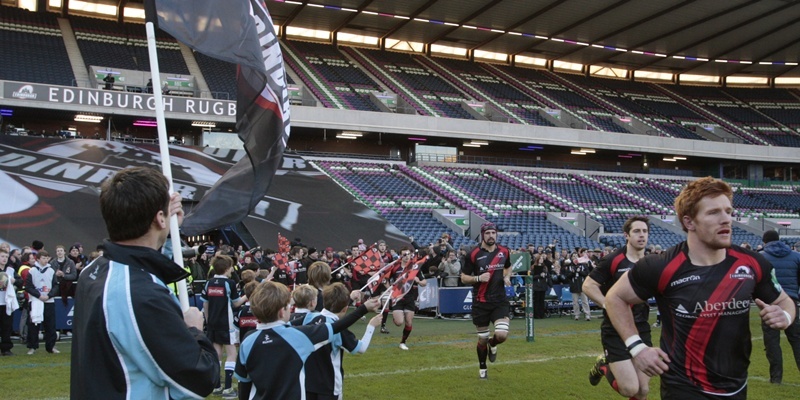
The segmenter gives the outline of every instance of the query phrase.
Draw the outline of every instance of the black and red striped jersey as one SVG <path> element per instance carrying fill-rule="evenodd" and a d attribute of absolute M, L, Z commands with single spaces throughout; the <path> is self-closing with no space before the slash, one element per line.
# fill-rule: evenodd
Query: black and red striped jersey
<path fill-rule="evenodd" d="M 625 273 L 633 268 L 635 263 L 628 259 L 626 255 L 627 251 L 626 246 L 602 258 L 594 269 L 590 272 L 589 276 L 600 285 L 600 289 L 603 295 L 606 295 L 608 291 Z M 642 322 L 646 323 L 648 321 L 650 306 L 646 302 L 632 306 L 632 310 L 634 319 L 638 327 Z M 614 329 L 604 309 L 603 312 L 604 317 L 601 326 Z"/>
<path fill-rule="evenodd" d="M 505 288 L 503 271 L 507 268 L 511 268 L 510 253 L 508 249 L 500 245 L 496 245 L 495 250 L 490 252 L 479 246 L 472 250 L 465 259 L 464 265 L 462 267 L 462 273 L 467 275 L 478 276 L 488 271 L 491 276 L 488 282 L 478 282 L 473 285 L 472 296 L 473 303 L 478 302 L 482 303 L 493 302 L 503 302 L 507 301 Z"/>
<path fill-rule="evenodd" d="M 732 395 L 743 389 L 747 382 L 747 370 L 752 347 L 750 331 L 750 317 L 753 298 L 757 298 L 769 304 L 775 301 L 783 290 L 772 275 L 772 267 L 760 254 L 735 246 L 728 248 L 726 257 L 721 263 L 711 266 L 696 266 L 690 261 L 686 241 L 661 254 L 648 256 L 638 262 L 628 275 L 633 290 L 641 300 L 655 296 L 662 318 L 663 325 L 660 346 L 669 356 L 671 361 L 669 369 L 661 378 L 665 385 L 678 385 L 717 395 Z"/>

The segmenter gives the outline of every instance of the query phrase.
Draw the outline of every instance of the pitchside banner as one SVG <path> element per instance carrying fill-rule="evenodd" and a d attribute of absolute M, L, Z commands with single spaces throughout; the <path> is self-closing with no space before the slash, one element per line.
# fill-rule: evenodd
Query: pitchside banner
<path fill-rule="evenodd" d="M 152 94 L 134 93 L 119 91 L 111 91 L 87 88 L 69 87 L 28 83 L 4 82 L 3 98 L 23 100 L 34 102 L 44 102 L 61 105 L 77 105 L 97 107 L 96 112 L 111 112 L 115 109 L 146 110 L 155 111 L 155 101 Z M 235 117 L 237 109 L 234 101 L 173 96 L 164 96 L 164 111 L 168 113 L 172 112 L 214 116 Z M 31 103 L 32 108 L 37 106 Z"/>
<path fill-rule="evenodd" d="M 0 135 L 0 185 L 3 189 L 0 204 L 0 242 L 9 242 L 12 248 L 20 248 L 40 239 L 49 251 L 59 244 L 68 246 L 80 241 L 88 254 L 107 236 L 99 209 L 98 199 L 100 184 L 120 169 L 130 166 L 148 166 L 160 170 L 159 146 L 86 139 L 65 140 Z M 290 238 L 300 237 L 305 244 L 319 248 L 331 246 L 337 249 L 348 248 L 360 238 L 373 242 L 382 239 L 395 248 L 408 245 L 406 236 L 299 156 L 285 155 L 276 174 L 274 184 L 244 223 L 261 246 L 274 247 L 278 231 Z M 175 190 L 184 198 L 187 208 L 196 201 L 236 162 L 244 156 L 244 150 L 219 149 L 170 146 L 170 150 Z"/>
<path fill-rule="evenodd" d="M 519 252 L 515 253 L 512 253 L 510 257 L 512 266 L 512 273 L 522 274 L 527 273 L 530 269 L 531 261 L 531 257 L 530 253 L 526 252 Z"/>
<path fill-rule="evenodd" d="M 471 313 L 472 307 L 472 287 L 457 287 L 453 288 L 443 287 L 438 290 L 439 302 L 439 312 L 442 314 L 462 314 Z"/>

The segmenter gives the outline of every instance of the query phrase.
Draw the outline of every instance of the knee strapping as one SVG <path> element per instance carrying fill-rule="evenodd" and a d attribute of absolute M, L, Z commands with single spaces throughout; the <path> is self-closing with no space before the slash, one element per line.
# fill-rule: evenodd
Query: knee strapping
<path fill-rule="evenodd" d="M 499 323 L 495 324 L 495 332 L 499 331 L 507 333 L 509 330 L 509 324 L 506 322 L 497 322 Z"/>
<path fill-rule="evenodd" d="M 487 330 L 485 331 L 479 331 L 478 330 L 477 335 L 479 339 L 488 340 L 490 336 L 490 332 Z"/>

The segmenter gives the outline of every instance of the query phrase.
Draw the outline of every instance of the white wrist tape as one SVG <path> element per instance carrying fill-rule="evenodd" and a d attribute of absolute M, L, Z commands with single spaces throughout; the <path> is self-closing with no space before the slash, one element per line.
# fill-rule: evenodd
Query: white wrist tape
<path fill-rule="evenodd" d="M 790 325 L 794 322 L 793 321 L 790 315 L 787 311 L 783 310 L 782 310 L 787 320 L 787 324 Z"/>

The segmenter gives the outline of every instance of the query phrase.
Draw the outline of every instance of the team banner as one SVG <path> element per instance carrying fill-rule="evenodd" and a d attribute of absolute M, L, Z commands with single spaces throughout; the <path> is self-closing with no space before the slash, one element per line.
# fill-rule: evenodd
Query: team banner
<path fill-rule="evenodd" d="M 377 289 L 382 282 L 390 277 L 396 269 L 400 259 L 398 259 L 386 265 L 379 270 L 372 276 L 369 279 L 367 283 L 360 291 L 365 291 L 369 295 L 376 293 Z"/>
<path fill-rule="evenodd" d="M 256 0 L 243 0 L 219 2 L 214 0 L 155 0 L 159 28 L 169 33 L 177 40 L 206 55 L 240 65 L 237 72 L 237 131 L 248 155 L 227 171 L 185 219 L 182 229 L 186 234 L 193 235 L 236 223 L 244 219 L 258 204 L 266 193 L 280 162 L 290 134 L 289 96 L 286 86 L 284 65 L 276 31 L 264 2 Z"/>
<path fill-rule="evenodd" d="M 48 252 L 58 244 L 69 246 L 76 242 L 83 243 L 87 257 L 107 235 L 99 208 L 99 189 L 103 181 L 114 175 L 120 169 L 134 165 L 151 167 L 160 170 L 160 153 L 157 145 L 86 139 L 61 139 L 0 135 L 0 185 L 3 189 L 0 204 L 0 242 L 9 242 L 12 248 L 21 248 L 36 240 L 43 241 Z M 390 247 L 397 248 L 408 245 L 406 236 L 375 212 L 356 200 L 332 180 L 300 156 L 286 154 L 276 173 L 272 187 L 238 229 L 247 229 L 257 243 L 244 242 L 246 246 L 273 247 L 279 232 L 287 237 L 301 237 L 304 243 L 317 247 L 347 248 L 360 237 L 377 237 L 386 240 Z M 170 150 L 175 190 L 183 196 L 185 209 L 191 207 L 234 164 L 246 155 L 243 150 L 216 149 L 173 145 Z M 347 226 L 347 234 L 342 233 L 341 226 Z"/>

